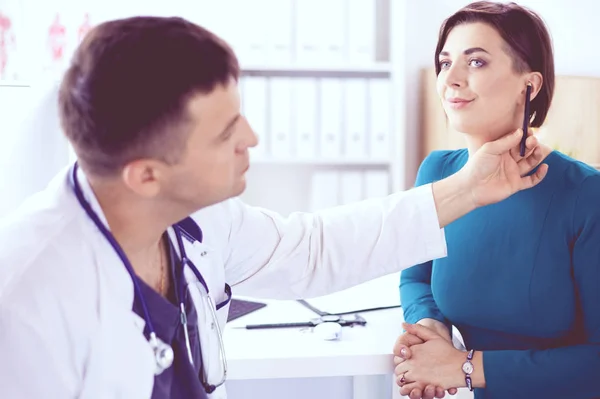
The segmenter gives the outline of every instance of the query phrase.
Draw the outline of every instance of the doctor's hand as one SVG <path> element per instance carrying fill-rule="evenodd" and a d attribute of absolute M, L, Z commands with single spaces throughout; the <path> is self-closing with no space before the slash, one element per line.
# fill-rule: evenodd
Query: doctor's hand
<path fill-rule="evenodd" d="M 544 147 L 540 146 L 536 138 L 533 134 L 533 129 L 528 129 L 525 155 L 521 158 L 519 149 L 522 136 L 522 129 L 517 129 L 516 131 L 484 145 L 472 155 L 467 163 L 457 174 L 461 175 L 466 186 L 470 188 L 471 194 L 475 207 L 483 206 L 501 201 L 521 190 L 530 188 L 538 184 L 546 175 L 548 168 L 547 164 L 541 164 L 534 174 L 528 175 L 532 170 L 540 164 L 545 155 Z"/>
<path fill-rule="evenodd" d="M 462 365 L 466 357 L 465 353 L 455 348 L 449 339 L 424 326 L 404 323 L 404 327 L 407 333 L 414 336 L 410 341 L 415 343 L 417 338 L 423 342 L 414 344 L 404 351 L 405 356 L 397 365 L 395 369 L 396 381 L 401 387 L 400 391 L 401 395 L 408 395 L 412 399 L 443 397 L 444 390 L 452 390 L 452 394 L 456 393 L 456 387 L 466 386 L 462 369 Z"/>
<path fill-rule="evenodd" d="M 469 157 L 468 161 L 462 169 L 448 177 L 432 183 L 432 190 L 439 223 L 441 228 L 479 207 L 498 202 L 505 199 L 519 191 L 530 188 L 542 181 L 548 171 L 548 166 L 541 163 L 548 151 L 546 147 L 539 145 L 535 136 L 531 135 L 527 138 L 525 156 L 520 158 L 519 147 L 522 134 L 520 129 L 495 141 L 486 143 L 482 147 Z M 538 164 L 539 168 L 534 173 L 529 174 Z"/>
<path fill-rule="evenodd" d="M 425 343 L 421 338 L 408 332 L 404 332 L 397 340 L 393 350 L 395 367 L 404 361 L 410 359 L 411 355 L 410 346 Z M 400 389 L 401 395 L 407 395 L 412 399 L 424 399 L 443 398 L 445 395 L 445 389 L 422 383 L 413 383 L 414 387 L 410 389 Z M 435 319 L 426 318 L 418 321 L 417 324 L 421 325 L 433 331 L 449 342 L 452 342 L 451 334 L 445 324 Z M 457 392 L 457 388 L 450 388 L 447 393 L 454 396 Z M 396 379 L 400 386 L 406 385 L 401 382 L 402 374 Z"/>

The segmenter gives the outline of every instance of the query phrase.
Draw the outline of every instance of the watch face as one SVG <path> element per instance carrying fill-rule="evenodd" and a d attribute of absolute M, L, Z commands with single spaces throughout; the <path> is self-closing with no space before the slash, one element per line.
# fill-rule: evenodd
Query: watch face
<path fill-rule="evenodd" d="M 467 361 L 467 362 L 464 363 L 462 367 L 463 372 L 467 374 L 471 374 L 473 371 L 473 367 L 472 363 Z"/>

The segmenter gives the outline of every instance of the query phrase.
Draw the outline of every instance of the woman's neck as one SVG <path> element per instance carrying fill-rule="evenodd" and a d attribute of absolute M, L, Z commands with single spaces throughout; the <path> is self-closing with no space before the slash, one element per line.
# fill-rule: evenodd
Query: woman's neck
<path fill-rule="evenodd" d="M 468 150 L 469 158 L 482 147 L 485 143 L 490 142 L 496 140 L 501 137 L 514 131 L 514 130 L 498 135 L 494 135 L 494 137 L 482 135 L 474 136 L 469 134 L 465 134 L 466 146 Z M 542 151 L 542 159 L 544 159 L 554 150 L 547 145 L 543 143 L 539 142 L 538 148 Z"/>
<path fill-rule="evenodd" d="M 470 157 L 476 152 L 485 144 L 496 140 L 502 137 L 515 131 L 519 127 L 515 127 L 512 129 L 500 132 L 479 132 L 475 135 L 467 133 L 463 133 L 465 137 L 466 145 Z"/>

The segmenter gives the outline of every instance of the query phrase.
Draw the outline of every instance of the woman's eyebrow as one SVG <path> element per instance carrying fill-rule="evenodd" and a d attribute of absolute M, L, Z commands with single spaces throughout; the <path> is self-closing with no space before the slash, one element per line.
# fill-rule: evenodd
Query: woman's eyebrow
<path fill-rule="evenodd" d="M 465 55 L 469 55 L 478 52 L 484 52 L 489 54 L 489 52 L 484 49 L 480 47 L 474 47 L 464 50 L 463 53 Z M 449 52 L 447 51 L 443 51 L 438 55 L 443 56 L 450 56 Z"/>

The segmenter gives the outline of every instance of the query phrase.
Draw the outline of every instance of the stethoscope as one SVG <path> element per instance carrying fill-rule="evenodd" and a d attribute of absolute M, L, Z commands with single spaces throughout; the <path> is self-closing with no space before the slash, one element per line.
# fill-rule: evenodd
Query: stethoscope
<path fill-rule="evenodd" d="M 97 215 L 85 198 L 77 179 L 78 166 L 76 162 L 72 169 L 71 177 L 73 190 L 78 201 L 89 217 L 111 245 L 119 257 L 130 276 L 137 296 L 142 307 L 148 335 L 147 339 L 153 352 L 156 365 L 155 370 L 155 375 L 159 375 L 174 364 L 174 352 L 172 347 L 157 336 L 143 295 L 136 275 L 130 262 L 122 249 L 114 237 Z M 220 354 L 223 361 L 223 379 L 216 384 L 209 386 L 205 380 L 203 384 L 209 393 L 224 383 L 226 376 L 226 364 L 222 334 L 216 313 L 216 307 L 209 293 L 208 287 L 202 275 L 186 254 L 182 237 L 190 237 L 178 224 L 173 226 L 181 259 L 181 271 L 176 285 L 177 295 L 179 301 L 180 317 L 185 337 L 188 356 L 190 363 L 194 365 L 187 325 L 187 316 L 184 301 L 184 280 L 183 271 L 187 265 L 203 287 L 210 311 L 213 318 L 213 325 L 217 330 L 220 347 Z"/>

